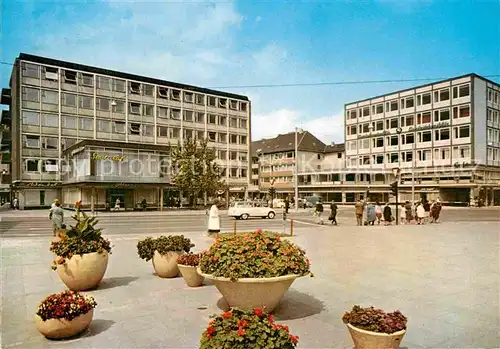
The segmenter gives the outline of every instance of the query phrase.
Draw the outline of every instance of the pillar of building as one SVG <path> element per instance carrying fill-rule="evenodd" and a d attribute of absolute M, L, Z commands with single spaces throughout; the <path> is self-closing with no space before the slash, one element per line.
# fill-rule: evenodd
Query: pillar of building
<path fill-rule="evenodd" d="M 91 208 L 91 213 L 94 214 L 95 208 L 95 187 L 92 186 L 91 189 L 91 204 L 90 202 Z"/>
<path fill-rule="evenodd" d="M 160 192 L 159 196 L 160 198 L 160 211 L 163 211 L 163 206 L 164 196 L 164 192 L 163 188 L 159 188 Z"/>
<path fill-rule="evenodd" d="M 347 201 L 346 196 L 346 192 L 344 191 L 341 192 L 342 199 L 342 203 L 345 204 Z"/>

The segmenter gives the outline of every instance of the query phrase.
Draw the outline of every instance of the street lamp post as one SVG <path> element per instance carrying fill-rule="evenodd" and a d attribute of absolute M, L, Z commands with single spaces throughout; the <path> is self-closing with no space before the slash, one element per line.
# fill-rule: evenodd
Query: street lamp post
<path fill-rule="evenodd" d="M 401 154 L 400 149 L 401 139 L 400 135 L 402 131 L 402 127 L 397 127 L 396 131 L 398 135 L 398 167 L 392 169 L 396 180 L 395 183 L 396 211 L 395 209 L 396 216 L 396 225 L 400 224 L 399 223 L 399 186 L 400 182 L 401 162 Z"/>
<path fill-rule="evenodd" d="M 298 163 L 298 133 L 302 133 L 303 131 L 302 129 L 295 127 L 295 154 L 294 175 L 294 184 L 295 210 L 297 213 L 299 209 L 298 198 L 299 195 L 298 190 L 298 172 L 299 168 Z"/>

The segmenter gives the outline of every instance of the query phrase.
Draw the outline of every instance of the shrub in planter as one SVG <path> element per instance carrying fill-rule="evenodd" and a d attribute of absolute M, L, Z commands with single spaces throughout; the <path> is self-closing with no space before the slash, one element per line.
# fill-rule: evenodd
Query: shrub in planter
<path fill-rule="evenodd" d="M 346 312 L 342 318 L 343 322 L 347 325 L 353 339 L 355 346 L 359 349 L 382 348 L 397 348 L 405 334 L 407 322 L 407 318 L 398 310 L 391 313 L 387 313 L 382 310 L 373 307 L 363 308 L 356 304 L 350 312 Z"/>
<path fill-rule="evenodd" d="M 96 287 L 101 281 L 106 271 L 108 260 L 108 254 L 111 253 L 111 246 L 109 241 L 101 236 L 102 229 L 96 229 L 97 219 L 77 210 L 73 218 L 77 224 L 59 233 L 60 240 L 51 242 L 50 250 L 57 256 L 52 265 L 52 269 L 57 270 L 62 280 L 70 290 L 79 291 L 90 289 Z"/>
<path fill-rule="evenodd" d="M 200 254 L 187 253 L 182 255 L 178 258 L 177 262 L 180 272 L 184 279 L 187 285 L 191 287 L 197 287 L 202 285 L 205 277 L 200 276 L 197 271 L 197 267 L 199 264 L 200 258 Z"/>
<path fill-rule="evenodd" d="M 73 336 L 79 333 L 89 326 L 93 316 L 93 310 L 97 304 L 92 296 L 85 296 L 73 291 L 68 290 L 58 294 L 54 294 L 50 295 L 42 301 L 37 310 L 35 317 L 35 323 L 40 333 L 46 337 L 55 339 L 60 338 L 65 338 Z"/>
<path fill-rule="evenodd" d="M 190 239 L 186 238 L 182 235 L 174 235 L 170 236 L 161 236 L 155 239 L 147 236 L 147 238 L 138 242 L 137 246 L 138 256 L 146 261 L 152 260 L 155 271 L 158 276 L 166 278 L 176 277 L 179 273 L 179 269 L 177 263 L 179 256 L 190 251 L 191 248 L 195 246 Z"/>
<path fill-rule="evenodd" d="M 296 278 L 310 273 L 310 261 L 306 258 L 305 251 L 289 241 L 283 239 L 279 236 L 267 234 L 259 230 L 257 232 L 241 235 L 219 236 L 209 250 L 203 253 L 200 260 L 199 273 L 206 278 L 211 279 L 227 301 L 230 307 L 236 307 L 244 309 L 248 309 L 265 306 L 267 311 L 271 312 L 278 304 L 286 291 Z"/>
<path fill-rule="evenodd" d="M 299 337 L 289 333 L 288 326 L 276 324 L 271 315 L 267 314 L 260 308 L 245 311 L 238 309 L 233 309 L 214 318 L 202 335 L 200 343 L 200 349 L 219 348 L 245 349 L 249 348 L 262 349 L 272 348 L 287 349 L 292 349 L 296 347 Z"/>

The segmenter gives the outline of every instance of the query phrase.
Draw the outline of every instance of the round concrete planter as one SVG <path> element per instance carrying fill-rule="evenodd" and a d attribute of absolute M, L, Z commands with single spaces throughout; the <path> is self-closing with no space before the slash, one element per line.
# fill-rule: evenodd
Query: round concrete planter
<path fill-rule="evenodd" d="M 84 330 L 88 327 L 92 320 L 93 316 L 93 308 L 90 311 L 71 320 L 63 319 L 49 319 L 44 321 L 37 315 L 35 315 L 35 323 L 38 330 L 42 335 L 48 338 L 53 339 L 61 339 L 71 337 L 76 335 Z"/>
<path fill-rule="evenodd" d="M 184 251 L 169 251 L 164 256 L 155 251 L 152 261 L 156 273 L 159 277 L 166 278 L 173 278 L 179 276 L 179 269 L 177 264 L 177 260 L 180 255 L 184 254 Z"/>
<path fill-rule="evenodd" d="M 286 292 L 296 278 L 301 277 L 298 275 L 287 275 L 278 277 L 266 278 L 242 278 L 232 282 L 229 278 L 217 277 L 207 274 L 202 273 L 198 266 L 198 274 L 213 282 L 228 304 L 232 308 L 239 308 L 245 310 L 253 309 L 258 307 L 265 308 L 265 311 L 272 312 L 278 305 Z"/>
<path fill-rule="evenodd" d="M 407 331 L 403 330 L 390 334 L 374 332 L 368 331 L 361 329 L 355 327 L 350 324 L 346 324 L 349 330 L 354 343 L 356 349 L 394 349 L 398 348 L 406 332 Z"/>
<path fill-rule="evenodd" d="M 187 285 L 191 287 L 198 287 L 202 285 L 204 280 L 204 277 L 199 275 L 197 271 L 197 267 L 193 266 L 189 266 L 178 264 L 178 267 L 182 276 L 184 279 Z"/>
<path fill-rule="evenodd" d="M 69 259 L 65 259 L 65 263 L 57 265 L 57 271 L 61 279 L 70 290 L 77 291 L 82 291 L 92 289 L 99 285 L 105 273 L 108 262 L 108 252 L 105 251 L 101 253 L 96 252 L 73 256 Z"/>

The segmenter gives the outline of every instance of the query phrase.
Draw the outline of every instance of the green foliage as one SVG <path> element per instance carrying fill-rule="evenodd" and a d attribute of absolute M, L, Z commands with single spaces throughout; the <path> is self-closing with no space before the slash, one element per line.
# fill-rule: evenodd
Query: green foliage
<path fill-rule="evenodd" d="M 280 236 L 268 234 L 259 230 L 254 233 L 231 235 L 233 236 L 219 236 L 209 250 L 202 254 L 200 262 L 200 267 L 202 272 L 213 276 L 230 278 L 233 281 L 239 278 L 265 278 L 282 276 L 287 275 L 305 275 L 310 273 L 310 263 L 305 255 L 305 251 L 294 244 L 286 240 L 281 240 Z"/>
<path fill-rule="evenodd" d="M 239 349 L 269 349 L 267 348 L 291 349 L 295 348 L 300 338 L 289 333 L 288 326 L 276 324 L 271 315 L 267 314 L 259 307 L 253 310 L 245 311 L 238 309 L 234 309 L 214 318 L 209 324 L 208 328 L 203 333 L 200 342 L 200 349 L 224 348 Z"/>
<path fill-rule="evenodd" d="M 220 170 L 216 162 L 216 153 L 214 148 L 209 148 L 207 140 L 186 139 L 183 144 L 179 142 L 177 147 L 172 151 L 172 167 L 176 169 L 172 181 L 178 190 L 182 191 L 190 197 L 191 202 L 202 193 L 206 192 L 208 196 L 213 196 L 222 186 Z"/>
<path fill-rule="evenodd" d="M 188 237 L 187 239 L 182 235 L 172 235 L 170 236 L 161 236 L 156 239 L 148 237 L 142 240 L 137 243 L 137 249 L 139 257 L 143 260 L 148 261 L 152 259 L 155 251 L 162 255 L 163 255 L 170 251 L 183 251 L 187 253 L 189 252 L 191 248 L 195 246 Z"/>
<path fill-rule="evenodd" d="M 367 308 L 363 308 L 358 305 L 355 305 L 351 312 L 347 312 L 343 315 L 342 319 L 344 323 L 348 323 L 357 328 L 369 331 L 389 334 L 406 329 L 407 319 L 399 310 L 397 310 L 391 313 L 385 313 L 383 310 L 372 307 Z"/>
<path fill-rule="evenodd" d="M 66 259 L 70 259 L 74 255 L 83 255 L 83 254 L 96 252 L 101 253 L 105 251 L 111 254 L 111 246 L 110 241 L 102 237 L 101 233 L 102 229 L 96 229 L 95 227 L 98 221 L 95 217 L 89 217 L 84 212 L 77 212 L 73 217 L 77 222 L 75 226 L 71 226 L 69 230 L 61 230 L 59 236 L 62 238 L 58 241 L 55 241 L 51 243 L 50 251 L 56 254 L 59 258 L 60 264 Z M 58 265 L 54 264 L 51 269 L 56 269 Z"/>

